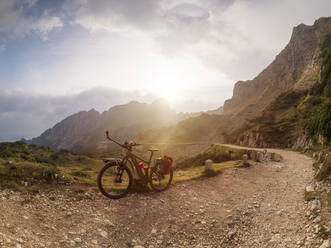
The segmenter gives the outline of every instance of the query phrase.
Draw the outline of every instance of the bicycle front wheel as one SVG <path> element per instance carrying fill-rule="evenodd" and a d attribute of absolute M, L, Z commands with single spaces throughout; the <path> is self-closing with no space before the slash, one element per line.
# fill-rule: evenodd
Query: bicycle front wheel
<path fill-rule="evenodd" d="M 122 165 L 112 164 L 106 164 L 101 170 L 98 175 L 97 181 L 98 187 L 102 194 L 109 198 L 114 199 L 118 199 L 124 197 L 129 191 L 132 184 L 132 174 L 128 167 Z"/>
<path fill-rule="evenodd" d="M 171 168 L 168 174 L 163 175 L 163 174 L 160 167 L 159 166 L 151 168 L 150 181 L 151 187 L 156 191 L 163 191 L 167 189 L 170 185 L 172 181 L 173 177 L 173 169 Z"/>

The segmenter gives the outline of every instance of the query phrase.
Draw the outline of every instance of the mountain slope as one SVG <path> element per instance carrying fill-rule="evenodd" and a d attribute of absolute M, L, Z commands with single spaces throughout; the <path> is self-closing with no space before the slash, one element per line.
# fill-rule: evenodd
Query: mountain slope
<path fill-rule="evenodd" d="M 179 117 L 176 114 L 164 101 L 156 101 L 151 104 L 140 103 L 135 101 L 128 104 L 113 107 L 101 114 L 93 109 L 89 111 L 83 111 L 70 116 L 55 125 L 54 127 L 47 130 L 38 137 L 31 140 L 30 143 L 49 146 L 54 150 L 58 150 L 65 149 L 77 152 L 92 152 L 103 146 L 102 142 L 105 138 L 105 130 L 109 130 L 111 135 L 115 138 L 121 141 L 134 136 L 139 132 L 146 128 L 154 128 L 173 124 L 177 122 Z"/>
<path fill-rule="evenodd" d="M 331 145 L 331 34 L 325 37 L 320 47 L 320 64 L 319 77 L 310 89 L 296 90 L 292 89 L 281 94 L 263 111 L 261 116 L 253 119 L 246 123 L 239 129 L 233 132 L 229 137 L 228 141 L 244 145 L 269 147 L 274 146 L 292 147 L 296 149 L 301 148 L 309 148 L 315 143 L 322 145 Z"/>
<path fill-rule="evenodd" d="M 322 69 L 325 60 L 322 56 L 323 45 L 331 33 L 331 18 L 320 18 L 311 26 L 301 24 L 293 29 L 292 35 L 288 44 L 268 67 L 252 80 L 237 82 L 234 88 L 233 97 L 225 102 L 222 116 L 213 118 L 203 115 L 177 124 L 175 128 L 168 128 L 161 130 L 157 130 L 158 137 L 166 137 L 170 140 L 180 141 L 181 137 L 177 133 L 185 133 L 185 139 L 190 136 L 193 141 L 208 140 L 211 142 L 236 141 L 238 137 L 243 140 L 243 136 L 254 136 L 253 140 L 251 144 L 257 146 L 267 145 L 268 146 L 282 146 L 292 144 L 301 133 L 294 127 L 296 125 L 293 112 L 294 105 L 300 103 L 300 97 L 305 96 L 310 88 L 316 85 L 321 81 Z M 268 140 L 262 140 L 256 129 L 261 127 L 265 128 L 264 134 L 269 133 L 275 135 L 269 135 Z M 197 130 L 196 125 L 200 126 L 204 123 L 203 128 Z M 250 142 L 246 139 L 244 144 L 248 145 Z M 200 138 L 196 136 L 196 132 L 201 134 Z M 299 127 L 304 127 L 303 123 L 300 123 Z M 279 120 L 284 117 L 282 124 Z M 281 105 L 281 110 L 278 109 L 278 105 Z M 288 135 L 289 130 L 293 133 Z"/>
<path fill-rule="evenodd" d="M 248 116 L 258 114 L 280 94 L 291 89 L 295 91 L 309 89 L 315 83 L 318 78 L 320 69 L 320 46 L 327 35 L 331 33 L 331 18 L 320 18 L 311 26 L 301 24 L 294 28 L 291 38 L 288 44 L 268 67 L 262 71 L 259 75 L 252 80 L 244 81 L 240 81 L 236 83 L 233 92 L 233 97 L 225 102 L 224 107 L 225 113 L 240 115 L 244 113 L 246 116 L 250 110 L 255 111 Z"/>

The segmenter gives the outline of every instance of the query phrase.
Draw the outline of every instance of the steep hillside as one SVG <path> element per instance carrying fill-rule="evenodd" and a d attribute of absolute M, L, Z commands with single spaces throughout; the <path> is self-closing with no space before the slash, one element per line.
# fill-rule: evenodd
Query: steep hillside
<path fill-rule="evenodd" d="M 331 50 L 331 35 L 327 35 L 320 47 L 320 67 L 319 76 L 310 89 L 298 90 L 292 89 L 281 94 L 263 111 L 262 115 L 247 122 L 239 129 L 228 135 L 228 141 L 240 144 L 258 147 L 261 146 L 265 147 L 276 146 L 300 148 L 309 148 L 315 143 L 322 145 L 331 145 Z"/>
<path fill-rule="evenodd" d="M 180 122 L 174 126 L 161 128 L 152 130 L 147 130 L 137 135 L 137 140 L 140 142 L 158 142 L 162 143 L 191 142 L 216 142 L 222 139 L 222 135 L 221 130 L 225 128 L 225 125 L 229 124 L 229 123 L 226 117 L 222 115 L 214 115 L 202 114 L 197 117 L 193 117 Z"/>
<path fill-rule="evenodd" d="M 317 80 L 319 76 L 321 60 L 320 59 L 320 46 L 327 35 L 331 33 L 331 18 L 320 18 L 311 26 L 301 24 L 294 28 L 291 38 L 288 44 L 268 67 L 262 71 L 259 75 L 252 80 L 244 81 L 240 81 L 236 83 L 233 92 L 233 97 L 225 102 L 224 107 L 224 112 L 229 114 L 247 117 L 257 116 L 274 100 L 283 92 L 290 90 L 299 91 L 311 88 Z"/>
<path fill-rule="evenodd" d="M 164 140 L 165 136 L 168 140 L 181 141 L 199 141 L 221 142 L 225 141 L 232 142 L 237 141 L 247 145 L 258 146 L 284 146 L 293 145 L 296 139 L 302 132 L 296 127 L 305 127 L 304 118 L 296 118 L 296 105 L 302 103 L 301 98 L 307 96 L 307 92 L 314 86 L 327 84 L 322 82 L 329 80 L 324 69 L 331 59 L 325 55 L 328 37 L 331 33 L 331 18 L 320 18 L 311 26 L 301 24 L 294 28 L 291 38 L 288 44 L 268 67 L 252 80 L 237 82 L 234 88 L 233 97 L 225 102 L 222 116 L 214 117 L 203 115 L 179 123 L 174 127 L 157 130 L 154 136 L 150 134 L 144 137 L 152 137 L 156 140 Z M 314 95 L 311 100 L 312 92 L 306 100 L 307 104 L 299 105 L 308 109 L 301 114 L 309 116 L 309 105 L 316 105 L 315 99 L 322 97 L 317 101 L 327 104 L 328 95 Z M 328 112 L 327 107 L 323 107 L 324 111 Z M 311 124 L 319 125 L 312 120 Z M 313 110 L 320 111 L 319 107 Z M 318 90 L 321 92 L 325 88 Z M 196 137 L 198 133 L 201 137 Z"/>

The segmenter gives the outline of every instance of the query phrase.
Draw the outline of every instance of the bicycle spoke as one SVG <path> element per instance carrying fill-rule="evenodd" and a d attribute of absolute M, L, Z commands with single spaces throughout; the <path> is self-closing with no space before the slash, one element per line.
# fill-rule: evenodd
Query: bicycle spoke
<path fill-rule="evenodd" d="M 163 174 L 160 168 L 158 167 L 159 168 L 154 168 L 151 170 L 151 174 L 150 178 L 152 188 L 158 191 L 162 191 L 168 188 L 172 180 L 173 174 L 172 169 L 169 174 L 163 175 Z"/>
<path fill-rule="evenodd" d="M 127 193 L 129 188 L 131 184 L 131 176 L 130 172 L 128 168 L 117 165 L 112 165 L 108 166 L 105 166 L 104 168 L 101 172 L 98 178 L 98 184 L 100 189 L 103 194 L 110 198 L 119 198 L 123 196 Z"/>

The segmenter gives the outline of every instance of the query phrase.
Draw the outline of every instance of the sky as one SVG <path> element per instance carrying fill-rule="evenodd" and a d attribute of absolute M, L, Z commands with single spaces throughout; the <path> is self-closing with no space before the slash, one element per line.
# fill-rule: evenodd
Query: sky
<path fill-rule="evenodd" d="M 293 27 L 302 23 L 312 25 L 317 18 L 330 15 L 331 5 L 329 0 L 187 0 L 0 0 L 0 141 L 12 140 L 35 137 L 69 115 L 79 111 L 93 108 L 101 112 L 115 105 L 128 103 L 133 100 L 144 102 L 150 102 L 161 97 L 167 99 L 171 107 L 178 112 L 194 112 L 218 108 L 223 105 L 224 101 L 232 96 L 233 87 L 236 81 L 252 79 L 268 65 L 289 41 Z"/>

